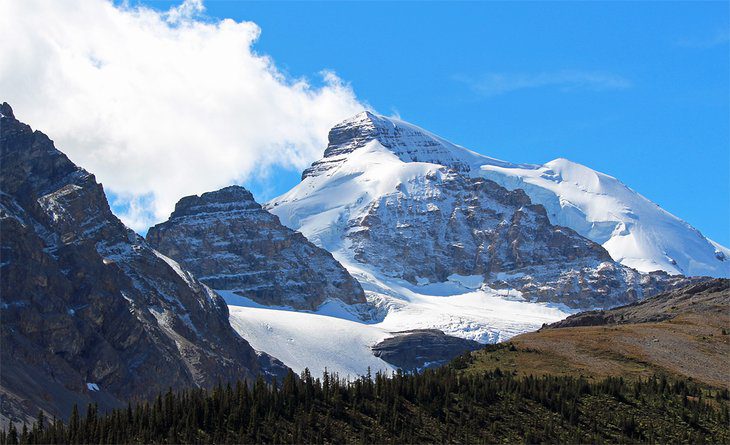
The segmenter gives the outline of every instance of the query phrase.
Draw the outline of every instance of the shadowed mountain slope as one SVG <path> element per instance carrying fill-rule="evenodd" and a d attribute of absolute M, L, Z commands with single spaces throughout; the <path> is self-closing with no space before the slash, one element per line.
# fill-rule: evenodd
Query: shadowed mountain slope
<path fill-rule="evenodd" d="M 230 327 L 225 301 L 173 261 L 157 252 L 112 214 L 101 185 L 96 182 L 94 176 L 71 162 L 47 136 L 18 121 L 7 102 L 0 107 L 0 294 L 1 337 L 0 410 L 4 421 L 23 421 L 40 410 L 67 419 L 74 403 L 97 402 L 103 410 L 133 399 L 149 397 L 166 388 L 207 387 L 219 381 L 255 378 L 259 373 L 282 374 L 287 368 L 266 354 L 259 354 Z"/>

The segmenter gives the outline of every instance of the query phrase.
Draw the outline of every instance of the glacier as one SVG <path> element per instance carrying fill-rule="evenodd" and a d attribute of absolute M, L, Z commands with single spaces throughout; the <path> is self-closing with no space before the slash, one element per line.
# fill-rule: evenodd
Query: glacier
<path fill-rule="evenodd" d="M 371 347 L 398 332 L 412 329 L 429 328 L 439 329 L 448 335 L 489 343 L 502 341 L 520 333 L 538 329 L 545 323 L 552 323 L 565 318 L 577 310 L 550 303 L 533 303 L 522 300 L 519 296 L 482 287 L 475 289 L 466 286 L 460 281 L 414 286 L 407 282 L 375 275 L 354 265 L 345 265 L 362 284 L 368 299 L 378 311 L 372 319 L 364 320 L 349 306 L 337 300 L 327 302 L 315 311 L 299 311 L 289 308 L 264 306 L 231 292 L 219 291 L 229 305 L 231 325 L 256 349 L 271 354 L 300 374 L 306 367 L 315 375 L 320 375 L 325 370 L 338 373 L 342 377 L 364 375 L 369 367 L 372 373 L 380 371 L 388 373 L 395 370 L 392 365 L 373 355 Z"/>

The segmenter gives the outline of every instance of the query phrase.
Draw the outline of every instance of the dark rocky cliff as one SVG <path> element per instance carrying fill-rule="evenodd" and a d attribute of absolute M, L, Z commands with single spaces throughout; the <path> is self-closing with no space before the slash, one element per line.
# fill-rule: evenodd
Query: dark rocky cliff
<path fill-rule="evenodd" d="M 170 387 L 209 386 L 217 382 L 285 372 L 285 367 L 273 358 L 257 352 L 229 326 L 227 306 L 221 298 L 170 259 L 162 256 L 112 214 L 101 185 L 96 182 L 94 176 L 71 162 L 47 136 L 18 121 L 7 102 L 0 106 L 0 277 L 1 356 L 0 391 L 2 395 L 0 410 L 4 420 L 21 421 L 42 409 L 63 419 L 70 414 L 72 405 L 96 401 L 103 409 L 133 398 L 146 398 Z"/>
<path fill-rule="evenodd" d="M 217 191 L 181 198 L 169 220 L 150 228 L 146 240 L 156 249 L 179 262 L 212 288 L 233 291 L 266 305 L 289 306 L 299 309 L 315 309 L 326 300 L 337 298 L 349 304 L 365 303 L 364 292 L 357 281 L 326 251 L 309 242 L 303 235 L 280 224 L 278 217 L 261 208 L 249 191 L 239 186 L 230 186 Z"/>
<path fill-rule="evenodd" d="M 405 371 L 412 372 L 419 372 L 425 369 L 437 367 L 444 365 L 463 353 L 480 349 L 483 345 L 475 341 L 465 339 L 447 335 L 436 329 L 418 329 L 402 332 L 394 332 L 395 336 L 385 339 L 372 347 L 373 354 L 387 362 Z"/>

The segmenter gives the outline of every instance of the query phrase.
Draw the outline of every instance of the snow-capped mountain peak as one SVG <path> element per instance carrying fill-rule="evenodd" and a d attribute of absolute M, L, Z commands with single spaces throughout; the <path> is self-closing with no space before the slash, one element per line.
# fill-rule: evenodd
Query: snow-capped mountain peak
<path fill-rule="evenodd" d="M 545 206 L 551 223 L 571 228 L 580 234 L 602 245 L 616 261 L 643 272 L 661 270 L 674 274 L 730 277 L 730 250 L 706 238 L 696 229 L 628 187 L 616 178 L 563 158 L 558 158 L 543 165 L 510 163 L 479 154 L 452 143 L 426 130 L 396 118 L 386 117 L 365 111 L 334 126 L 329 133 L 329 142 L 322 159 L 315 162 L 302 174 L 303 182 L 286 194 L 271 201 L 269 205 L 284 223 L 321 243 L 325 232 L 329 236 L 336 219 L 345 217 L 335 209 L 347 209 L 347 215 L 385 190 L 412 179 L 415 175 L 444 168 L 465 176 L 487 178 L 510 190 L 523 189 L 534 203 Z M 313 205 L 312 199 L 301 200 L 312 193 L 323 198 Z M 341 193 L 346 182 L 346 193 L 334 197 L 332 186 Z M 293 199 L 297 201 L 297 205 L 282 205 Z"/>
<path fill-rule="evenodd" d="M 692 276 L 703 275 L 721 277 L 730 277 L 730 262 L 726 259 L 730 253 L 728 249 L 706 238 L 694 227 L 660 207 L 615 178 L 566 159 L 558 158 L 541 166 L 508 168 L 490 165 L 481 165 L 481 175 L 498 183 L 509 189 L 524 189 L 533 201 L 541 204 L 546 208 L 552 223 L 569 227 L 603 246 L 616 261 L 643 272 L 662 270 L 672 274 Z"/>
<path fill-rule="evenodd" d="M 544 166 L 507 163 L 474 153 L 406 122 L 369 113 L 362 113 L 333 127 L 323 158 L 306 170 L 299 185 L 265 205 L 285 225 L 304 234 L 310 241 L 326 249 L 361 283 L 369 303 L 378 309 L 368 324 L 340 315 L 330 307 L 320 309 L 313 315 L 247 307 L 232 310 L 232 322 L 242 334 L 257 341 L 253 346 L 272 352 L 297 370 L 326 362 L 347 373 L 381 365 L 373 362 L 370 347 L 391 332 L 425 328 L 438 329 L 447 334 L 484 342 L 496 341 L 535 328 L 580 307 L 608 307 L 633 301 L 692 280 L 660 273 L 642 274 L 611 259 L 628 248 L 614 249 L 609 240 L 622 236 L 624 220 L 633 212 L 640 216 L 626 232 L 640 243 L 647 241 L 636 228 L 654 216 L 656 221 L 680 221 L 647 201 L 613 178 L 561 158 Z M 680 225 L 678 247 L 684 237 L 700 238 Z M 344 345 L 333 354 L 329 346 L 330 338 Z M 588 234 L 603 235 L 601 244 L 589 239 Z M 320 343 L 311 338 L 327 339 Z"/>
<path fill-rule="evenodd" d="M 303 172 L 302 178 L 320 175 L 341 165 L 348 155 L 361 148 L 371 141 L 376 141 L 403 162 L 422 162 L 442 165 L 461 172 L 469 172 L 474 168 L 484 164 L 496 165 L 507 167 L 514 164 L 484 156 L 452 143 L 419 127 L 395 118 L 377 115 L 369 111 L 364 111 L 338 124 L 331 129 L 328 136 L 329 143 L 324 153 L 324 157 Z"/>

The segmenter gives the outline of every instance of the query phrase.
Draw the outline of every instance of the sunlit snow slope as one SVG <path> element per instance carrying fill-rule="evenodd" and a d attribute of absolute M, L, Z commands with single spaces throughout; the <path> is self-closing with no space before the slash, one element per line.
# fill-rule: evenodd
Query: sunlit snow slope
<path fill-rule="evenodd" d="M 631 189 L 615 178 L 593 170 L 585 166 L 561 158 L 549 162 L 542 166 L 508 168 L 486 164 L 480 167 L 480 174 L 510 189 L 520 188 L 526 191 L 533 201 L 545 206 L 552 221 L 556 224 L 570 227 L 586 237 L 603 245 L 615 260 L 643 272 L 658 270 L 690 276 L 730 277 L 730 250 L 703 236 L 698 230 Z"/>

